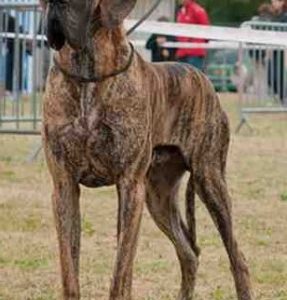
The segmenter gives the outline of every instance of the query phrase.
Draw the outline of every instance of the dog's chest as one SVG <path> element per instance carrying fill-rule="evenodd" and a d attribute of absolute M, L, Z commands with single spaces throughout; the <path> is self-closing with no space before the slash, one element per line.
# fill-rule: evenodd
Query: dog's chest
<path fill-rule="evenodd" d="M 146 128 L 146 123 L 142 124 L 141 120 L 137 118 L 130 118 L 124 111 L 119 109 L 113 110 L 103 110 L 96 108 L 84 117 L 80 116 L 76 117 L 73 121 L 64 125 L 48 128 L 48 142 L 51 148 L 53 155 L 59 163 L 64 165 L 71 173 L 75 175 L 77 181 L 87 186 L 95 187 L 114 184 L 117 177 L 127 169 L 138 157 L 145 142 Z"/>
<path fill-rule="evenodd" d="M 89 85 L 84 94 L 77 85 L 68 84 L 55 70 L 50 75 L 50 79 L 44 102 L 44 133 L 46 145 L 51 149 L 50 153 L 57 162 L 61 164 L 73 174 L 79 182 L 89 186 L 99 186 L 113 184 L 117 178 L 136 162 L 140 161 L 139 157 L 143 152 L 143 147 L 147 144 L 150 120 L 150 115 L 147 102 L 144 97 L 134 85 L 129 83 L 125 77 L 119 77 L 115 80 L 101 85 Z"/>

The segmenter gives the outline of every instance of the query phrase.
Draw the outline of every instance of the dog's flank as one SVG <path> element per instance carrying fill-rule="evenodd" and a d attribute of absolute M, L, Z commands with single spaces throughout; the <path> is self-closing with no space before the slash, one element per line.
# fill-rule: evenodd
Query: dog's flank
<path fill-rule="evenodd" d="M 229 128 L 227 116 L 222 110 L 217 96 L 210 83 L 202 73 L 187 65 L 175 63 L 161 64 L 149 64 L 136 53 L 128 70 L 101 82 L 81 83 L 65 75 L 55 66 L 50 70 L 44 102 L 43 136 L 47 161 L 54 185 L 53 205 L 59 243 L 63 286 L 65 300 L 80 299 L 79 274 L 80 228 L 79 184 L 94 187 L 116 184 L 119 198 L 118 217 L 118 247 L 113 279 L 110 292 L 110 300 L 130 300 L 134 259 L 144 201 L 157 225 L 173 243 L 181 266 L 182 280 L 178 300 L 192 300 L 200 252 L 196 239 L 194 195 L 195 191 L 206 205 L 220 233 L 229 257 L 239 300 L 252 300 L 248 269 L 243 255 L 238 248 L 233 232 L 230 201 L 225 180 L 225 170 L 229 139 Z M 76 70 L 81 77 L 91 73 L 98 75 L 110 74 L 122 68 L 128 60 L 132 51 L 121 24 L 136 2 L 130 0 L 126 1 L 106 0 L 90 2 L 93 9 L 82 30 L 90 33 L 95 15 L 99 21 L 84 45 L 71 45 L 68 40 L 55 56 L 61 67 L 73 74 Z M 185 171 L 190 173 L 186 196 L 186 223 L 181 216 L 177 202 L 179 184 Z"/>

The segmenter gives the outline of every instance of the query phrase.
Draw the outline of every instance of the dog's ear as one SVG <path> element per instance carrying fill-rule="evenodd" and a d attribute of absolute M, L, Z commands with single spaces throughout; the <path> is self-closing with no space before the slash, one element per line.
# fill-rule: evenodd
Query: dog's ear
<path fill-rule="evenodd" d="M 137 1 L 135 0 L 103 0 L 100 2 L 101 18 L 102 25 L 108 28 L 114 28 L 120 25 L 132 10 L 134 8 Z"/>

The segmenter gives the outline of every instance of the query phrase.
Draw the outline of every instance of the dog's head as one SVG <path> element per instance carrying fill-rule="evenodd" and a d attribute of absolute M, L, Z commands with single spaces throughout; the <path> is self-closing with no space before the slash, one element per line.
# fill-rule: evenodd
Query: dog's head
<path fill-rule="evenodd" d="M 85 48 L 89 35 L 94 33 L 90 32 L 96 23 L 98 27 L 105 27 L 109 29 L 112 29 L 121 25 L 125 17 L 129 14 L 136 4 L 136 0 L 41 0 L 41 4 L 44 10 L 46 18 L 47 36 L 50 46 L 56 50 L 60 50 L 64 46 L 66 41 L 73 49 L 77 50 Z"/>

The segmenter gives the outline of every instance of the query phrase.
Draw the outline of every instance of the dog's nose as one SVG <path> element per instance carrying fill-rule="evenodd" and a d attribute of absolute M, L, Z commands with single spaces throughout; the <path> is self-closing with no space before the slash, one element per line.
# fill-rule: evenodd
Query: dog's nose
<path fill-rule="evenodd" d="M 62 49 L 64 45 L 66 40 L 61 24 L 55 14 L 51 13 L 52 14 L 48 15 L 47 24 L 47 36 L 48 42 L 51 47 L 57 51 L 61 50 Z"/>

